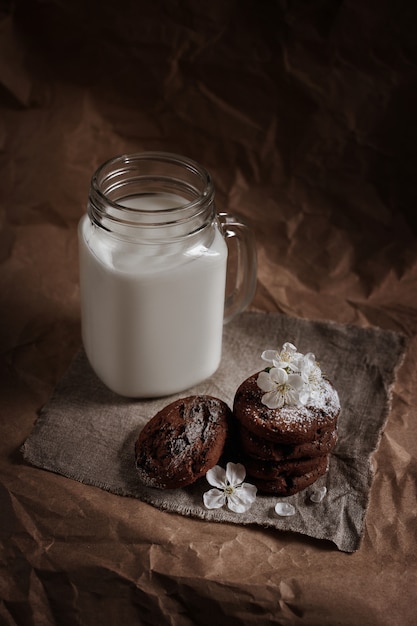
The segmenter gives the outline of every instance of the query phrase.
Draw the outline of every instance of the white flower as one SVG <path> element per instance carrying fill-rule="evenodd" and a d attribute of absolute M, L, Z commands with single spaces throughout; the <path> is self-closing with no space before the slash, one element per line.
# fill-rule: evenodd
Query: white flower
<path fill-rule="evenodd" d="M 305 354 L 307 355 L 302 355 L 298 363 L 300 373 L 304 381 L 309 384 L 317 384 L 321 378 L 321 371 L 319 366 L 317 365 L 314 354 L 310 353 Z"/>
<path fill-rule="evenodd" d="M 284 404 L 296 406 L 300 405 L 300 394 L 303 388 L 304 384 L 300 375 L 296 374 L 289 374 L 283 369 L 274 367 L 267 371 L 260 372 L 257 379 L 257 383 L 260 389 L 266 392 L 262 397 L 262 403 L 271 409 L 282 408 Z"/>
<path fill-rule="evenodd" d="M 313 400 L 316 396 L 319 390 L 322 373 L 320 367 L 317 365 L 314 354 L 308 353 L 301 357 L 298 363 L 299 365 L 300 376 L 305 384 L 305 388 L 300 398 L 304 405 L 310 400 Z"/>
<path fill-rule="evenodd" d="M 317 399 L 320 392 L 320 382 L 322 378 L 322 374 L 313 353 L 301 354 L 292 343 L 285 342 L 280 350 L 267 350 L 262 353 L 261 358 L 266 361 L 271 362 L 272 366 L 259 374 L 257 382 L 261 390 L 267 392 L 262 396 L 262 401 L 268 408 L 275 409 L 286 405 L 304 406 Z"/>
<path fill-rule="evenodd" d="M 287 370 L 298 371 L 297 360 L 301 356 L 296 347 L 291 343 L 288 342 L 284 343 L 280 352 L 272 350 L 267 350 L 262 353 L 261 358 L 264 360 L 272 363 L 274 367 Z"/>
<path fill-rule="evenodd" d="M 246 471 L 243 464 L 228 462 L 225 470 L 217 465 L 206 473 L 207 482 L 214 487 L 203 494 L 203 501 L 206 508 L 211 509 L 221 508 L 225 503 L 232 512 L 241 513 L 246 512 L 251 506 L 256 498 L 257 488 L 253 485 L 243 482 L 246 475 Z"/>

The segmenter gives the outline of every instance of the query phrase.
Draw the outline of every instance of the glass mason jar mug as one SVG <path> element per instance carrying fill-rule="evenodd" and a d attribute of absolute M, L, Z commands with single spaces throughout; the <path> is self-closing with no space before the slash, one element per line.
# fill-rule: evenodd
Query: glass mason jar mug
<path fill-rule="evenodd" d="M 208 172 L 194 161 L 174 154 L 153 152 L 116 157 L 103 164 L 92 177 L 87 213 L 79 222 L 80 280 L 82 339 L 89 362 L 100 379 L 113 391 L 123 396 L 148 398 L 164 396 L 185 390 L 211 376 L 220 365 L 223 323 L 245 308 L 253 297 L 256 284 L 256 254 L 253 236 L 247 226 L 226 213 L 216 214 L 213 182 Z M 225 298 L 228 249 L 226 242 L 232 237 L 236 243 L 237 259 L 233 287 Z"/>

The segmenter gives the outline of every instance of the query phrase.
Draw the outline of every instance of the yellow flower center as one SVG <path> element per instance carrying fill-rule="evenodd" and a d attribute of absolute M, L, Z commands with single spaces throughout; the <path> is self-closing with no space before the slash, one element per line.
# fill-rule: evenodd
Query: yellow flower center
<path fill-rule="evenodd" d="M 228 485 L 224 488 L 224 492 L 226 496 L 230 496 L 234 493 L 235 489 L 235 487 L 231 485 Z"/>

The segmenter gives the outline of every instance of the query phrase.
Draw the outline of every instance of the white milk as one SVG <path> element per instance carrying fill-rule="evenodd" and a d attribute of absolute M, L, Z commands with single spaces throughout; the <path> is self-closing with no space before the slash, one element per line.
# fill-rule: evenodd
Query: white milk
<path fill-rule="evenodd" d="M 212 375 L 219 365 L 221 353 L 227 254 L 227 246 L 215 222 L 190 244 L 183 241 L 168 245 L 130 243 L 92 224 L 87 214 L 79 223 L 81 309 L 83 343 L 91 365 L 102 381 L 111 389 L 121 395 L 133 397 L 157 397 L 184 390 Z M 136 208 L 149 209 L 173 206 L 173 198 L 165 194 L 148 198 L 131 199 L 123 205 Z M 185 200 L 176 198 L 183 204 Z"/>

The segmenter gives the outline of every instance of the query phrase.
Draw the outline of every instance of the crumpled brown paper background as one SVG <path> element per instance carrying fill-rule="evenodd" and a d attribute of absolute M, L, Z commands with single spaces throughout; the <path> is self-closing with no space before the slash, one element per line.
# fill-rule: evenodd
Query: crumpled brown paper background
<path fill-rule="evenodd" d="M 1 547 L 0 620 L 7 625 L 58 624 L 259 624 L 415 624 L 417 427 L 415 418 L 417 305 L 416 190 L 416 6 L 411 0 L 378 2 L 353 0 L 180 2 L 167 0 L 106 2 L 17 0 L 0 5 L 0 204 L 1 400 L 0 531 Z M 375 459 L 375 476 L 361 550 L 349 557 L 318 541 L 266 530 L 207 523 L 164 513 L 135 500 L 121 498 L 24 464 L 18 449 L 32 430 L 37 411 L 51 394 L 80 345 L 76 225 L 85 208 L 90 176 L 99 163 L 115 154 L 154 149 L 174 151 L 196 159 L 211 171 L 216 185 L 218 206 L 242 214 L 256 233 L 259 260 L 258 287 L 252 308 L 306 318 L 377 327 L 403 332 L 410 343 L 393 392 L 392 410 Z"/>

